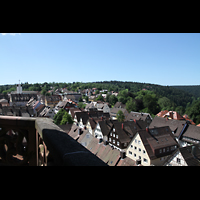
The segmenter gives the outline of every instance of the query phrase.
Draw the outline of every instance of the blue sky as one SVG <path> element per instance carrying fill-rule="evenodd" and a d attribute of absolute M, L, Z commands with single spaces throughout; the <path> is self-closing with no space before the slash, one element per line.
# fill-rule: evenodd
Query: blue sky
<path fill-rule="evenodd" d="M 17 84 L 19 79 L 23 82 L 35 83 L 52 82 L 77 82 L 108 81 L 112 80 L 125 81 L 142 82 L 163 85 L 200 85 L 200 33 L 30 33 L 10 34 L 0 33 L 0 64 L 1 72 L 0 85 L 7 84 Z"/>

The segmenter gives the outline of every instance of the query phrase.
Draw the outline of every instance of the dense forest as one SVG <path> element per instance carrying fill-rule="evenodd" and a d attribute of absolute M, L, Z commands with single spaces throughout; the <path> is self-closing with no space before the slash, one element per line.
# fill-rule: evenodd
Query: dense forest
<path fill-rule="evenodd" d="M 193 119 L 196 124 L 200 122 L 200 86 L 163 86 L 154 84 L 146 83 L 131 82 L 113 81 L 104 81 L 102 82 L 90 82 L 84 83 L 80 82 L 66 83 L 60 83 L 50 82 L 30 84 L 28 82 L 22 83 L 23 91 L 41 91 L 41 94 L 46 95 L 48 94 L 48 91 L 53 89 L 54 91 L 59 88 L 66 88 L 73 91 L 78 91 L 89 88 L 97 88 L 99 91 L 105 89 L 109 92 L 114 91 L 120 93 L 116 99 L 113 95 L 107 95 L 106 101 L 113 105 L 117 100 L 127 105 L 126 106 L 128 111 L 135 110 L 133 111 L 150 112 L 153 116 L 161 110 L 173 110 L 178 111 L 181 115 L 188 114 L 191 119 Z M 16 91 L 16 85 L 4 85 L 0 87 L 0 93 L 6 94 L 12 91 Z"/>
<path fill-rule="evenodd" d="M 197 98 L 200 97 L 200 85 L 192 85 L 190 86 L 170 86 L 176 88 L 177 88 L 177 89 L 185 91 L 189 93 L 195 97 Z"/>

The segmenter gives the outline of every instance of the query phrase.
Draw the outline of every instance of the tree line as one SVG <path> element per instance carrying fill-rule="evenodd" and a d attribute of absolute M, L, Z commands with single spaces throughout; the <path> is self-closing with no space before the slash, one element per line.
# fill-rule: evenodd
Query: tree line
<path fill-rule="evenodd" d="M 185 92 L 184 90 L 184 86 L 164 86 L 153 84 L 147 83 L 129 82 L 117 81 L 113 81 L 89 82 L 86 83 L 80 82 L 67 83 L 63 82 L 57 83 L 53 82 L 47 83 L 48 82 L 31 84 L 27 82 L 22 83 L 22 87 L 23 91 L 40 91 L 44 95 L 52 95 L 47 93 L 50 90 L 56 91 L 56 89 L 63 88 L 77 92 L 86 89 L 91 88 L 89 89 L 95 88 L 99 91 L 105 89 L 109 91 L 119 92 L 118 98 L 112 95 L 107 95 L 106 101 L 113 105 L 117 100 L 127 105 L 126 106 L 128 111 L 132 110 L 140 112 L 148 112 L 153 115 L 157 114 L 161 110 L 174 110 L 178 112 L 182 115 L 187 113 L 191 119 L 196 123 L 200 122 L 200 98 L 200 86 L 185 86 Z M 17 84 L 15 85 L 4 85 L 0 86 L 0 93 L 6 94 L 12 91 L 16 91 Z M 97 98 L 102 101 L 101 95 Z M 194 96 L 191 91 L 196 91 Z M 189 90 L 193 88 L 193 90 Z"/>

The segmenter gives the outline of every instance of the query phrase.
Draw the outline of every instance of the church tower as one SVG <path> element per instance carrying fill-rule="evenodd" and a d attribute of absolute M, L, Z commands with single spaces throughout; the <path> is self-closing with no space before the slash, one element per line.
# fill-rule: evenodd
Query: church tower
<path fill-rule="evenodd" d="M 19 85 L 17 87 L 17 94 L 22 94 L 22 87 L 20 83 L 20 79 L 19 81 Z"/>

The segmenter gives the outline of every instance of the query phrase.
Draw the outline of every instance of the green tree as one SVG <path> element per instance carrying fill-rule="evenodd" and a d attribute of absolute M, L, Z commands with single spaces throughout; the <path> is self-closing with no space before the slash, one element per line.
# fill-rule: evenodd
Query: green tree
<path fill-rule="evenodd" d="M 197 124 L 199 124 L 200 122 L 200 100 L 195 100 L 197 101 L 192 101 L 194 102 L 190 105 L 192 106 L 187 107 L 187 108 L 186 112 L 193 121 Z"/>
<path fill-rule="evenodd" d="M 62 109 L 54 116 L 54 123 L 58 125 L 60 125 L 61 122 L 63 117 L 66 112 L 66 110 Z"/>
<path fill-rule="evenodd" d="M 171 110 L 172 106 L 172 102 L 170 101 L 171 100 L 166 97 L 161 97 L 163 98 L 159 98 L 158 101 L 158 105 L 160 106 L 161 110 Z"/>
<path fill-rule="evenodd" d="M 116 103 L 117 101 L 118 103 L 118 98 L 114 95 L 110 95 L 108 103 L 109 101 L 110 105 L 114 106 Z"/>
<path fill-rule="evenodd" d="M 126 106 L 127 111 L 130 113 L 132 111 L 136 111 L 137 110 L 136 107 L 136 101 L 132 100 L 134 99 L 132 97 L 131 99 L 127 101 Z"/>
<path fill-rule="evenodd" d="M 78 105 L 79 108 L 81 108 L 85 109 L 86 106 L 87 105 L 82 102 L 79 102 Z"/>
<path fill-rule="evenodd" d="M 71 124 L 73 124 L 73 120 L 70 114 L 66 112 L 63 116 L 62 119 L 61 123 L 59 124 L 61 125 L 65 125 L 66 123 Z"/>
<path fill-rule="evenodd" d="M 104 99 L 102 95 L 99 95 L 96 99 L 96 101 L 104 101 Z"/>
<path fill-rule="evenodd" d="M 125 117 L 122 111 L 120 110 L 118 111 L 116 116 L 118 121 L 121 122 L 123 122 L 125 118 Z"/>

